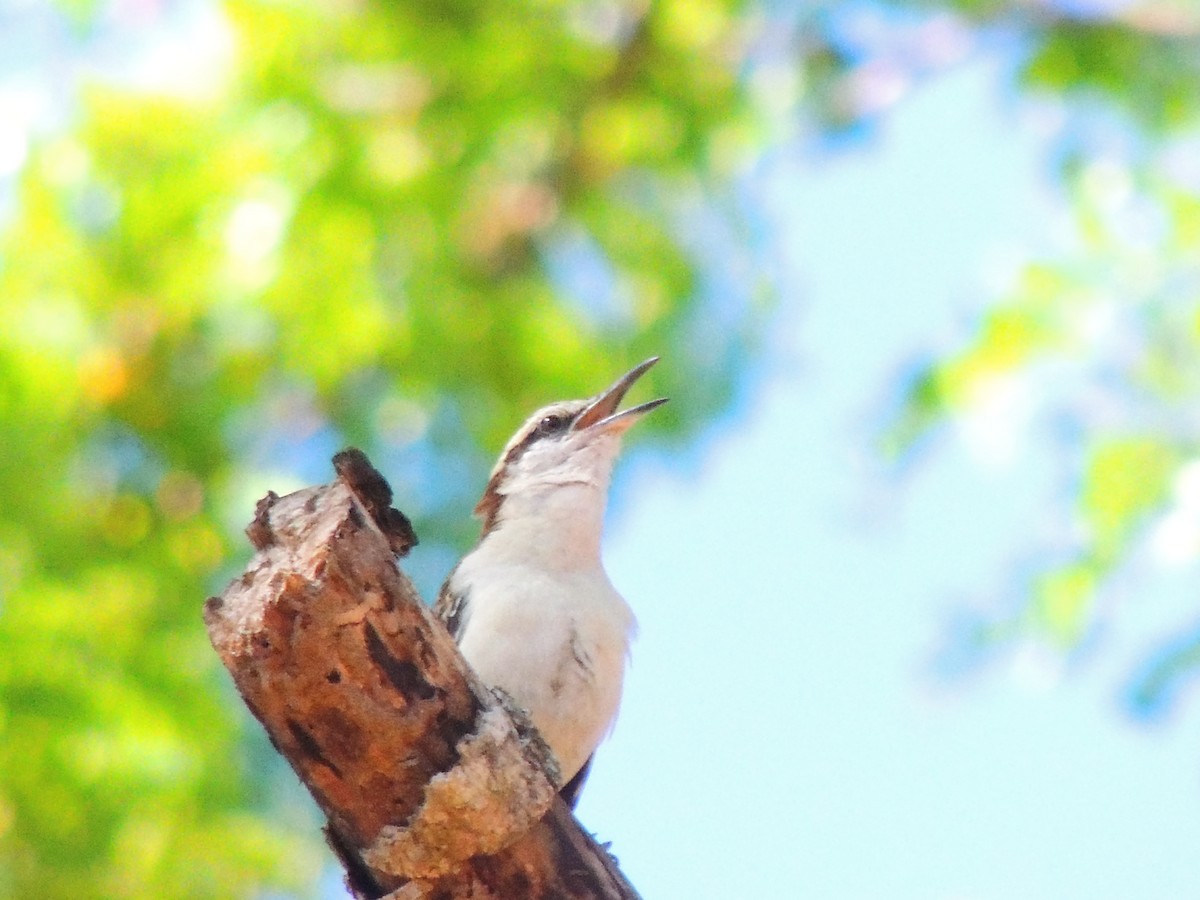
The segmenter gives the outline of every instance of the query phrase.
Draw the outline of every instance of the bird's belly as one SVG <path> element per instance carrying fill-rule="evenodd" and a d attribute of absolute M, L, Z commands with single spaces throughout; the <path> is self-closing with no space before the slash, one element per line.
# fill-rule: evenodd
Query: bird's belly
<path fill-rule="evenodd" d="M 473 609 L 459 644 L 462 653 L 485 683 L 501 688 L 530 713 L 533 723 L 556 756 L 564 783 L 577 773 L 612 726 L 618 709 L 628 644 L 628 626 L 611 615 L 597 614 L 585 608 L 547 611 L 543 603 L 509 602 L 495 603 L 477 602 L 473 595 Z"/>

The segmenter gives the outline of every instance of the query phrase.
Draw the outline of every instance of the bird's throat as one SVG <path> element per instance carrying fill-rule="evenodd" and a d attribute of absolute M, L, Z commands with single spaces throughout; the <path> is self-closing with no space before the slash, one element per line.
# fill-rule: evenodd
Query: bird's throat
<path fill-rule="evenodd" d="M 525 491 L 503 497 L 493 527 L 481 538 L 481 547 L 487 543 L 491 552 L 537 563 L 548 568 L 584 568 L 599 564 L 601 539 L 606 501 L 606 491 L 597 485 L 580 482 L 556 485 L 536 492 Z"/>

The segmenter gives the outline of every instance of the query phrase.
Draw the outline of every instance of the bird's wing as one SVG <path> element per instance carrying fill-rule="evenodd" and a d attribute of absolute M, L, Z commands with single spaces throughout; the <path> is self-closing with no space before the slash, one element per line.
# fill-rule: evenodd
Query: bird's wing
<path fill-rule="evenodd" d="M 469 590 L 456 591 L 451 588 L 452 572 L 442 587 L 434 607 L 434 612 L 445 625 L 451 636 L 458 640 L 465 625 Z"/>
<path fill-rule="evenodd" d="M 591 754 L 580 769 L 559 791 L 560 795 L 570 808 L 574 809 L 590 770 L 590 768 L 595 754 Z"/>

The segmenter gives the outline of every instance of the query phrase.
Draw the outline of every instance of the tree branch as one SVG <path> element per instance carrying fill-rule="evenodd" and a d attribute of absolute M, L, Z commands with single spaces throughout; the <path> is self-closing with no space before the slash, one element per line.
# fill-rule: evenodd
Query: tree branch
<path fill-rule="evenodd" d="M 587 898 L 627 900 L 638 897 L 609 856 L 581 828 L 557 795 L 557 770 L 547 748 L 519 710 L 481 685 L 459 654 L 452 639 L 395 564 L 416 541 L 406 518 L 391 507 L 391 489 L 359 451 L 347 451 L 334 458 L 339 477 L 331 484 L 261 501 L 247 533 L 257 552 L 243 575 L 204 606 L 209 636 L 247 704 L 327 816 L 326 837 L 347 871 L 347 885 L 356 898 Z"/>

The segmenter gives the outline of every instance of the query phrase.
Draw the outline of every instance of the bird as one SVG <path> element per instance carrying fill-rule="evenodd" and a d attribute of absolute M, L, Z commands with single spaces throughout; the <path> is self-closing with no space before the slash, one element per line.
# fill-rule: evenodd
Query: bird
<path fill-rule="evenodd" d="M 668 402 L 662 397 L 622 411 L 618 409 L 629 388 L 659 360 L 656 356 L 639 364 L 593 398 L 556 402 L 535 411 L 503 448 L 474 512 L 483 521 L 479 540 L 450 573 L 440 591 L 434 610 L 453 635 L 465 660 L 487 686 L 503 690 L 526 712 L 557 761 L 561 776 L 559 795 L 574 809 L 598 744 L 609 734 L 616 720 L 630 647 L 637 628 L 634 613 L 610 581 L 601 560 L 601 536 L 611 476 L 624 433 L 649 412 Z"/>

